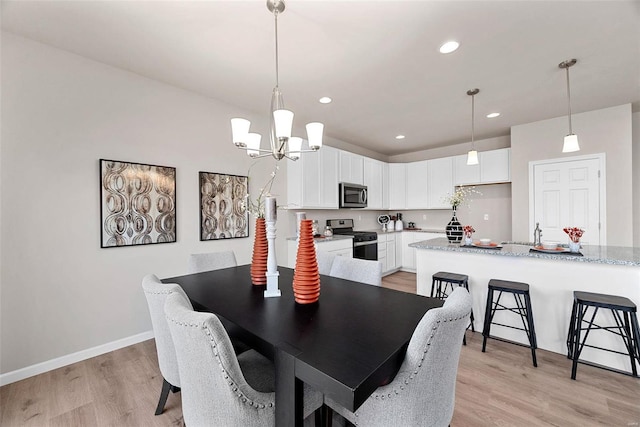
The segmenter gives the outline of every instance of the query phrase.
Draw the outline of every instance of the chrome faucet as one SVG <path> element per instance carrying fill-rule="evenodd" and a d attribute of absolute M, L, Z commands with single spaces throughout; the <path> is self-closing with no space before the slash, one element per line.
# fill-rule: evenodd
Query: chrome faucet
<path fill-rule="evenodd" d="M 534 246 L 539 246 L 543 243 L 541 243 L 542 231 L 539 226 L 539 222 L 537 222 L 534 231 Z"/>

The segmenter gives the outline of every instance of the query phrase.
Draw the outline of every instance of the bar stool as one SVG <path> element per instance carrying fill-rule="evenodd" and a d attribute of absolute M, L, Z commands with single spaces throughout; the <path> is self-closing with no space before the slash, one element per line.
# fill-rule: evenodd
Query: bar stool
<path fill-rule="evenodd" d="M 529 285 L 525 283 L 504 280 L 490 279 L 488 286 L 488 292 L 483 331 L 483 339 L 482 352 L 485 352 L 487 339 L 490 338 L 530 348 L 532 354 L 533 366 L 537 367 L 536 353 L 537 343 L 534 325 L 529 289 Z M 522 330 L 526 332 L 529 342 L 528 346 L 524 344 L 501 338 L 490 336 L 491 323 L 497 325 L 519 330 Z M 523 324 L 523 328 L 492 322 L 496 311 L 510 311 L 519 315 Z M 516 307 L 507 307 L 499 303 L 503 292 L 510 293 L 514 296 Z M 499 292 L 495 303 L 493 300 L 495 290 Z"/>
<path fill-rule="evenodd" d="M 468 281 L 468 275 L 440 271 L 432 275 L 432 284 L 430 296 L 444 300 L 454 290 L 454 285 L 458 286 L 462 286 L 469 292 Z M 470 324 L 467 328 L 471 327 L 471 331 L 475 332 L 473 311 L 471 311 L 470 320 Z M 466 345 L 466 336 L 463 336 L 463 344 Z"/>
<path fill-rule="evenodd" d="M 640 364 L 640 330 L 637 317 L 637 307 L 631 300 L 625 297 L 578 291 L 574 291 L 574 299 L 567 340 L 568 358 L 573 359 L 571 378 L 576 380 L 577 364 L 581 363 L 628 375 L 628 372 L 606 367 L 589 362 L 579 360 L 580 354 L 585 346 L 615 353 L 629 356 L 632 370 L 632 376 L 637 377 L 636 359 Z M 620 336 L 624 343 L 628 353 L 585 344 L 589 331 L 602 329 Z M 594 320 L 599 308 L 611 310 L 616 326 L 600 326 L 594 323 Z M 584 319 L 589 307 L 593 307 L 593 312 L 588 321 Z M 581 343 L 581 331 L 586 331 Z M 583 323 L 588 323 L 587 327 L 582 327 Z"/>

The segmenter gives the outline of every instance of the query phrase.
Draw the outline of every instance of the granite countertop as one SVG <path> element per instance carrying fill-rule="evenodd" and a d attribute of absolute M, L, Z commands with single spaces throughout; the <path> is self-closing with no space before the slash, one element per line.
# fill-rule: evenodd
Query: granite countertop
<path fill-rule="evenodd" d="M 346 235 L 335 235 L 331 237 L 326 237 L 322 236 L 313 238 L 315 239 L 313 240 L 318 243 L 337 240 L 352 240 L 354 236 Z M 294 237 L 287 237 L 286 241 L 287 240 L 292 241 L 298 240 L 296 236 L 292 236 Z"/>
<path fill-rule="evenodd" d="M 502 249 L 486 249 L 462 246 L 459 244 L 450 244 L 446 238 L 437 238 L 409 244 L 409 246 L 419 249 L 425 249 L 457 252 L 476 253 L 499 256 L 522 257 L 527 257 L 554 260 L 617 265 L 640 266 L 640 248 L 634 247 L 604 246 L 595 246 L 587 245 L 582 247 L 580 251 L 584 256 L 578 256 L 567 253 L 550 254 L 539 252 L 529 252 L 533 244 L 526 242 L 501 242 Z"/>
<path fill-rule="evenodd" d="M 373 230 L 364 230 L 367 231 L 373 231 L 379 234 L 383 234 L 400 233 L 404 231 L 407 232 L 416 232 L 421 233 L 419 232 L 428 233 L 436 233 L 445 234 L 445 230 L 444 230 L 440 228 L 439 229 L 433 228 L 421 228 L 419 229 L 411 229 L 395 230 L 383 231 L 379 229 Z"/>

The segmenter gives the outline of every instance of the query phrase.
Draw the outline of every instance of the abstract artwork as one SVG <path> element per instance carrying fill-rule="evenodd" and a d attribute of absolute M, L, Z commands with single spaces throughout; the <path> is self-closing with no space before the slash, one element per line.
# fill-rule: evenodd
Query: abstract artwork
<path fill-rule="evenodd" d="M 101 192 L 101 248 L 176 242 L 176 168 L 101 159 L 100 164 Z"/>
<path fill-rule="evenodd" d="M 205 172 L 199 172 L 200 201 L 200 241 L 232 238 L 249 237 L 248 212 L 245 205 L 245 199 L 248 193 L 248 177 Z"/>

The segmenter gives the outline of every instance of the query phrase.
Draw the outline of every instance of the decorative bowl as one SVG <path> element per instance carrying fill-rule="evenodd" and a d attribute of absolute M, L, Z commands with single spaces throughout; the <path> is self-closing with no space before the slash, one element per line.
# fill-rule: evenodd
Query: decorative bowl
<path fill-rule="evenodd" d="M 489 238 L 481 238 L 483 239 L 479 239 L 481 245 L 489 245 L 491 243 L 491 239 Z"/>
<path fill-rule="evenodd" d="M 543 241 L 542 244 L 543 249 L 548 250 L 554 250 L 557 248 L 559 243 L 555 241 Z"/>

